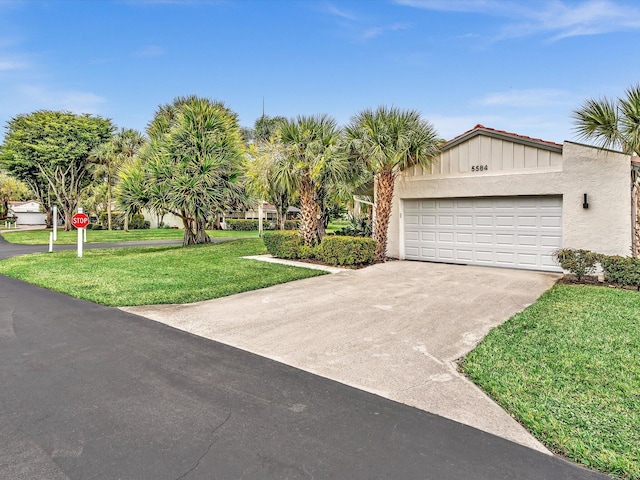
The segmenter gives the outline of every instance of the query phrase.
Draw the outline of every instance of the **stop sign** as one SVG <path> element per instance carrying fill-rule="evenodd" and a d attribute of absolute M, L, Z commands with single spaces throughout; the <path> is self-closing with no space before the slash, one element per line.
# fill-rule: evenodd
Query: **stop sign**
<path fill-rule="evenodd" d="M 89 223 L 89 218 L 86 214 L 82 213 L 76 213 L 72 218 L 72 225 L 77 228 L 85 228 Z"/>

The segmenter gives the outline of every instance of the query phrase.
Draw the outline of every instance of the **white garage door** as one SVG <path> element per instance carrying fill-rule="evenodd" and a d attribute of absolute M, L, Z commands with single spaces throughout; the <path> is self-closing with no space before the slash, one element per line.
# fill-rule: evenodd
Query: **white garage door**
<path fill-rule="evenodd" d="M 482 265 L 535 270 L 562 271 L 551 254 L 562 245 L 562 196 L 531 196 L 527 197 L 497 197 L 404 200 L 404 246 L 406 259 L 453 263 Z"/>

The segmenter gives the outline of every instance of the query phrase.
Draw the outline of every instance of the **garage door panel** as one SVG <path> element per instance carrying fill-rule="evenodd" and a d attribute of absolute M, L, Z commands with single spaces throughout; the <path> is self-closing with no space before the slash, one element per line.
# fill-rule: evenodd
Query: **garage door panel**
<path fill-rule="evenodd" d="M 558 216 L 552 216 L 544 215 L 542 216 L 541 217 L 541 227 L 544 228 L 550 228 L 548 227 L 556 228 L 561 227 L 561 218 Z"/>
<path fill-rule="evenodd" d="M 437 221 L 437 216 L 435 215 L 421 215 L 420 218 L 420 224 L 423 225 L 436 225 Z"/>
<path fill-rule="evenodd" d="M 493 234 L 491 233 L 476 233 L 475 237 L 476 239 L 476 244 L 483 245 L 481 244 L 490 245 L 494 243 Z"/>
<path fill-rule="evenodd" d="M 456 216 L 456 224 L 457 226 L 466 227 L 472 227 L 473 225 L 473 216 L 471 215 L 463 215 L 465 214 Z"/>
<path fill-rule="evenodd" d="M 541 246 L 544 247 L 548 247 L 559 248 L 563 245 L 562 244 L 561 236 L 557 235 L 541 235 Z"/>
<path fill-rule="evenodd" d="M 475 226 L 478 227 L 483 227 L 492 228 L 494 223 L 494 219 L 493 216 L 480 215 L 475 217 Z"/>
<path fill-rule="evenodd" d="M 405 233 L 405 237 L 406 241 L 412 242 L 419 241 L 420 237 L 420 233 L 416 231 L 406 231 Z"/>
<path fill-rule="evenodd" d="M 460 261 L 470 262 L 473 261 L 473 250 L 461 249 L 457 249 L 456 254 L 456 259 Z"/>
<path fill-rule="evenodd" d="M 542 270 L 561 271 L 552 254 L 562 245 L 562 197 L 496 197 L 445 199 L 427 199 L 407 201 L 404 205 L 405 219 L 405 256 L 409 259 L 498 266 Z"/>
<path fill-rule="evenodd" d="M 439 232 L 438 237 L 438 242 L 441 243 L 454 243 L 454 233 L 452 232 Z"/>
<path fill-rule="evenodd" d="M 515 241 L 515 235 L 513 234 L 496 234 L 495 237 L 495 243 L 498 245 L 502 246 L 506 245 L 513 246 Z"/>
<path fill-rule="evenodd" d="M 457 232 L 456 235 L 456 243 L 462 245 L 471 245 L 474 243 L 473 240 L 473 233 L 471 232 Z"/>

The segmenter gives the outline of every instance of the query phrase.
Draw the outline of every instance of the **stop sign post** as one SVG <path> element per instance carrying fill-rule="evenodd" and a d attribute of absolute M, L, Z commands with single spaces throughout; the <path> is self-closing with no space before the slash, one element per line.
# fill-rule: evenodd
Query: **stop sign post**
<path fill-rule="evenodd" d="M 72 225 L 78 229 L 78 258 L 82 258 L 83 252 L 83 231 L 89 223 L 89 217 L 83 213 L 83 208 L 78 208 L 78 213 L 72 217 Z"/>

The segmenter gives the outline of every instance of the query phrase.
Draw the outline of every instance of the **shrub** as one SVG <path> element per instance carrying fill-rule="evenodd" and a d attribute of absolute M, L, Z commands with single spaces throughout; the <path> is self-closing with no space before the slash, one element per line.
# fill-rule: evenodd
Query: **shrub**
<path fill-rule="evenodd" d="M 124 218 L 125 214 L 122 212 L 111 212 L 112 220 L 112 229 L 119 230 L 123 229 L 124 225 Z M 108 216 L 107 212 L 102 212 L 100 215 L 100 222 L 105 228 L 108 228 Z"/>
<path fill-rule="evenodd" d="M 374 240 L 370 238 L 343 236 L 325 236 L 320 245 L 320 258 L 327 263 L 334 265 L 351 266 L 373 264 L 376 245 Z"/>
<path fill-rule="evenodd" d="M 225 219 L 225 223 L 227 224 L 229 230 L 238 231 L 259 231 L 259 220 L 255 219 Z M 275 230 L 276 226 L 274 221 L 263 221 L 263 230 Z"/>
<path fill-rule="evenodd" d="M 584 276 L 592 274 L 595 272 L 595 266 L 599 259 L 599 255 L 588 250 L 564 248 L 556 251 L 554 255 L 564 270 L 566 270 L 575 275 L 577 280 L 581 281 Z"/>
<path fill-rule="evenodd" d="M 622 285 L 629 285 L 640 286 L 640 258 L 630 257 L 612 256 L 600 255 L 600 262 L 604 272 L 606 280 L 612 282 Z"/>
<path fill-rule="evenodd" d="M 300 236 L 297 232 L 283 231 L 276 231 L 274 232 L 266 232 L 263 236 L 264 243 L 269 253 L 275 257 L 289 259 L 295 259 L 300 258 L 300 248 L 302 245 L 302 240 Z"/>
<path fill-rule="evenodd" d="M 344 227 L 340 229 L 335 232 L 336 235 L 345 236 L 366 237 L 370 237 L 372 233 L 372 223 L 367 217 L 363 217 L 351 215 L 349 215 L 347 221 L 348 222 Z"/>
<path fill-rule="evenodd" d="M 132 229 L 149 229 L 150 227 L 150 223 L 149 221 L 145 221 L 144 216 L 143 214 L 133 214 L 131 217 L 129 224 L 129 228 Z"/>
<path fill-rule="evenodd" d="M 103 230 L 103 226 L 100 224 L 94 224 L 91 226 L 91 230 Z"/>
<path fill-rule="evenodd" d="M 300 221 L 298 220 L 285 220 L 284 225 L 284 229 L 287 230 L 297 230 L 299 227 Z"/>

